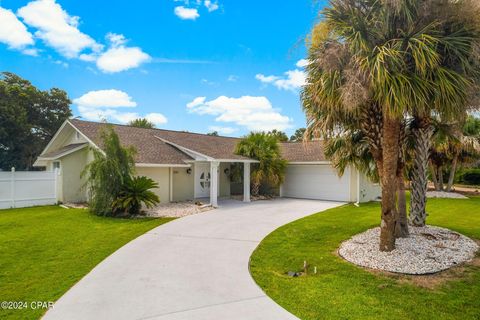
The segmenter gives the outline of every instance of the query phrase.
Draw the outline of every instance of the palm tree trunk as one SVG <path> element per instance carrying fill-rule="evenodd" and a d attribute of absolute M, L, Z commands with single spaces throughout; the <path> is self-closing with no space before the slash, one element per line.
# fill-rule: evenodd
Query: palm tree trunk
<path fill-rule="evenodd" d="M 258 196 L 260 187 L 260 183 L 256 182 L 253 182 L 252 185 L 252 195 L 257 196 Z"/>
<path fill-rule="evenodd" d="M 451 167 L 450 174 L 449 172 L 449 177 L 446 189 L 447 192 L 451 192 L 451 191 L 453 184 L 457 166 L 459 154 L 460 153 L 458 149 L 455 152 Z"/>
<path fill-rule="evenodd" d="M 370 151 L 376 163 L 379 174 L 381 174 L 383 169 L 382 160 L 382 146 L 383 124 L 383 114 L 382 110 L 380 106 L 376 104 L 372 104 L 369 108 L 363 108 L 361 115 L 361 127 L 362 131 L 365 136 L 365 140 L 368 142 Z"/>
<path fill-rule="evenodd" d="M 433 129 L 430 125 L 427 119 L 419 119 L 420 124 L 417 128 L 413 129 L 413 133 L 415 140 L 415 151 L 414 164 L 411 185 L 412 188 L 411 193 L 410 220 L 412 225 L 420 227 L 425 225 L 426 219 L 426 195 L 428 184 L 428 177 L 427 175 L 429 155 L 431 143 L 431 138 L 433 133 Z"/>
<path fill-rule="evenodd" d="M 384 113 L 383 118 L 383 171 L 380 176 L 382 188 L 382 208 L 380 232 L 380 251 L 391 251 L 395 249 L 395 222 L 397 214 L 396 209 L 397 172 L 398 159 L 399 155 L 399 147 L 398 143 L 400 134 L 400 121 Z"/>
<path fill-rule="evenodd" d="M 439 185 L 439 187 L 440 190 L 438 191 L 444 191 L 444 185 L 443 172 L 443 168 L 444 167 L 440 166 L 438 168 Z"/>
<path fill-rule="evenodd" d="M 439 186 L 437 174 L 437 171 L 434 165 L 432 164 L 430 164 L 431 175 L 435 190 L 437 191 L 439 190 Z"/>
<path fill-rule="evenodd" d="M 403 173 L 404 168 L 402 163 L 399 163 L 399 166 L 397 170 L 397 197 L 398 201 L 397 210 L 397 215 L 395 227 L 395 238 L 407 238 L 409 235 L 408 225 L 407 212 L 405 184 Z"/>

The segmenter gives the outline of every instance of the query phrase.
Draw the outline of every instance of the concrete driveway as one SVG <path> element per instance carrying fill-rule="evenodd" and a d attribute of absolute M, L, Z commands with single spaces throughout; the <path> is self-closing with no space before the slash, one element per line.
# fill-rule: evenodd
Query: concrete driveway
<path fill-rule="evenodd" d="M 248 204 L 237 201 L 224 201 L 219 209 L 179 219 L 158 227 L 127 244 L 103 261 L 56 302 L 53 308 L 45 315 L 45 319 L 177 319 L 263 319 L 297 319 L 267 297 L 250 276 L 249 269 L 249 257 L 262 239 L 275 229 L 285 224 L 311 214 L 341 205 L 333 202 L 291 199 L 279 199 L 271 201 L 259 201 Z"/>

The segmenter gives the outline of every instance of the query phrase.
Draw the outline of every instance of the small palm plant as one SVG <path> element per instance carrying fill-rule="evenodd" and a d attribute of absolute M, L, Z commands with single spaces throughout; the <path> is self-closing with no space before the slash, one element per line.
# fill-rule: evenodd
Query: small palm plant
<path fill-rule="evenodd" d="M 150 189 L 158 188 L 158 183 L 149 178 L 144 176 L 134 177 L 127 180 L 118 196 L 113 202 L 112 207 L 114 212 L 123 212 L 132 215 L 139 215 L 143 203 L 147 208 L 151 208 L 160 202 L 159 197 Z"/>
<path fill-rule="evenodd" d="M 277 137 L 273 135 L 262 132 L 252 132 L 241 140 L 236 147 L 236 153 L 259 161 L 259 163 L 252 165 L 251 179 L 252 185 L 252 195 L 258 195 L 262 182 L 266 183 L 270 183 L 277 187 L 279 185 L 283 182 L 287 163 L 281 156 Z"/>

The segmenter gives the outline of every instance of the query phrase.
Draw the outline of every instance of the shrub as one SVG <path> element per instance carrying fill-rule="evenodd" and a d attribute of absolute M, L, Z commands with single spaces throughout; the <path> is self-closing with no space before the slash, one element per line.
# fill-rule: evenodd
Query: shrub
<path fill-rule="evenodd" d="M 480 185 L 480 169 L 465 169 L 467 170 L 463 170 L 461 174 L 459 175 L 458 180 L 461 183 L 469 185 Z"/>
<path fill-rule="evenodd" d="M 125 182 L 119 194 L 112 204 L 112 209 L 114 213 L 127 213 L 133 215 L 139 215 L 143 203 L 147 208 L 151 208 L 160 202 L 158 196 L 149 189 L 158 188 L 158 184 L 148 177 L 141 176 L 129 179 Z"/>
<path fill-rule="evenodd" d="M 101 135 L 102 146 L 103 152 L 95 148 L 91 148 L 95 159 L 84 169 L 81 176 L 86 176 L 90 210 L 98 215 L 112 215 L 112 204 L 119 194 L 125 182 L 129 180 L 134 170 L 134 158 L 135 150 L 132 148 L 125 148 L 121 146 L 119 138 L 111 126 L 107 126 L 102 130 Z"/>

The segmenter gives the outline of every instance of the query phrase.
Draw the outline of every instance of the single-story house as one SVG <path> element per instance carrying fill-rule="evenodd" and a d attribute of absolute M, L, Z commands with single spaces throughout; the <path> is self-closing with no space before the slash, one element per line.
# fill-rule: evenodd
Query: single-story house
<path fill-rule="evenodd" d="M 240 163 L 243 168 L 243 181 L 250 181 L 250 167 L 256 160 L 235 154 L 234 149 L 240 138 L 216 136 L 180 131 L 140 128 L 123 125 L 112 125 L 123 146 L 132 146 L 136 148 L 135 164 L 136 174 L 147 176 L 157 182 L 159 186 L 155 191 L 162 202 L 182 201 L 207 198 L 213 206 L 217 206 L 219 197 L 230 197 L 233 189 L 230 174 L 232 164 Z M 281 197 L 287 197 L 351 202 L 364 202 L 376 199 L 380 194 L 380 188 L 355 169 L 350 167 L 340 178 L 324 155 L 321 140 L 305 143 L 289 142 L 281 143 L 282 156 L 288 161 L 285 180 L 279 191 Z M 93 158 L 92 147 L 101 150 L 100 133 L 105 124 L 74 119 L 70 119 L 65 121 L 35 162 L 35 166 L 42 166 L 49 170 L 58 170 L 60 178 L 56 197 L 63 202 L 84 202 L 88 198 L 81 172 Z M 250 202 L 250 183 L 242 183 L 243 201 Z"/>

